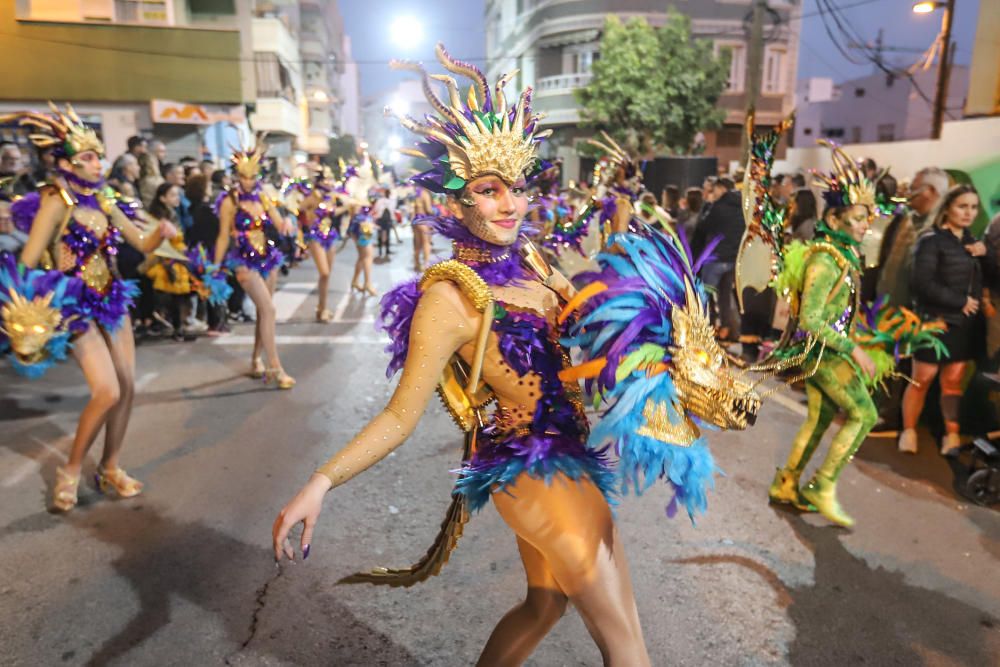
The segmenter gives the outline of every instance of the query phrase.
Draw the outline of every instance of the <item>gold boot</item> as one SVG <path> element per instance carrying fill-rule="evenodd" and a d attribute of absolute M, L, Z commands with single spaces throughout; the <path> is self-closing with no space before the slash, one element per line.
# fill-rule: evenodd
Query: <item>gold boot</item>
<path fill-rule="evenodd" d="M 776 474 L 768 492 L 770 502 L 778 504 L 789 504 L 802 511 L 814 512 L 818 510 L 803 498 L 799 490 L 799 479 L 800 473 L 784 468 L 778 468 Z"/>
<path fill-rule="evenodd" d="M 841 507 L 836 496 L 836 481 L 817 473 L 809 483 L 801 489 L 801 497 L 814 506 L 819 513 L 832 522 L 841 526 L 849 528 L 853 526 L 855 522 Z"/>

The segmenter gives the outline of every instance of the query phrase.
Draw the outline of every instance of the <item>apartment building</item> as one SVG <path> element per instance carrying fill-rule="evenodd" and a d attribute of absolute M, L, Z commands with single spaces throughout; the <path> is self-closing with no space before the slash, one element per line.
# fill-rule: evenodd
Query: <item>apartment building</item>
<path fill-rule="evenodd" d="M 793 129 L 793 146 L 809 147 L 822 138 L 850 144 L 926 139 L 932 134 L 932 102 L 935 98 L 937 71 L 933 68 L 926 71 L 919 71 L 912 78 L 895 76 L 879 72 L 836 84 L 830 78 L 818 77 L 800 80 L 796 88 L 796 122 Z M 961 119 L 969 88 L 969 67 L 956 65 L 950 71 L 945 120 Z"/>
<path fill-rule="evenodd" d="M 128 136 L 145 132 L 166 139 L 172 159 L 187 154 L 196 155 L 215 133 L 208 133 L 213 124 L 245 123 L 244 98 L 247 81 L 252 78 L 251 53 L 241 40 L 241 21 L 249 21 L 249 7 L 240 15 L 235 3 L 215 0 L 18 0 L 0 3 L 0 49 L 5 59 L 3 83 L 0 87 L 0 113 L 27 108 L 43 109 L 49 100 L 73 103 L 84 120 L 100 130 L 111 156 L 123 151 Z M 0 127 L 0 140 L 27 144 L 26 133 L 14 126 Z"/>
<path fill-rule="evenodd" d="M 0 47 L 9 61 L 0 91 L 0 111 L 44 107 L 47 101 L 72 102 L 85 120 L 101 131 L 111 156 L 124 150 L 126 138 L 134 134 L 150 134 L 167 141 L 169 159 L 206 152 L 221 161 L 241 134 L 245 137 L 252 131 L 268 131 L 272 156 L 289 161 L 309 154 L 326 155 L 330 137 L 339 134 L 345 107 L 355 107 L 350 116 L 357 118 L 357 80 L 346 77 L 354 92 L 345 94 L 341 88 L 348 61 L 343 47 L 348 44 L 336 0 L 20 0 L 0 3 Z M 26 136 L 14 126 L 0 127 L 0 140 L 27 143 Z"/>
<path fill-rule="evenodd" d="M 693 36 L 713 40 L 716 50 L 727 49 L 732 53 L 729 83 L 718 104 L 728 112 L 723 127 L 706 135 L 707 154 L 717 156 L 721 165 L 739 157 L 747 84 L 747 29 L 752 2 L 746 0 L 571 0 L 486 0 L 488 77 L 492 80 L 504 72 L 519 69 L 518 86 L 530 85 L 535 89 L 534 108 L 547 113 L 546 125 L 555 129 L 550 157 L 562 157 L 566 178 L 578 177 L 579 161 L 574 144 L 589 133 L 579 130 L 579 110 L 573 91 L 589 83 L 593 61 L 599 57 L 601 32 L 606 14 L 613 13 L 623 20 L 640 16 L 656 27 L 664 23 L 668 5 L 691 17 Z M 757 102 L 757 124 L 764 126 L 776 124 L 792 107 L 798 52 L 800 1 L 771 0 L 765 24 L 766 40 L 761 94 Z"/>

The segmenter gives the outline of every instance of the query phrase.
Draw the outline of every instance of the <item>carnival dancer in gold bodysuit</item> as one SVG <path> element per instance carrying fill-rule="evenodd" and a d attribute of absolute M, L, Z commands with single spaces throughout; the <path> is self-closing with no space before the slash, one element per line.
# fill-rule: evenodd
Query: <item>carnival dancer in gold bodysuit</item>
<path fill-rule="evenodd" d="M 311 184 L 305 179 L 298 179 L 290 185 L 301 195 L 297 208 L 297 215 L 308 250 L 316 265 L 318 273 L 318 302 L 316 310 L 316 321 L 325 323 L 333 320 L 334 315 L 327 307 L 330 275 L 336 254 L 335 243 L 340 237 L 338 221 L 348 208 L 335 188 L 332 170 L 324 165 Z"/>
<path fill-rule="evenodd" d="M 536 145 L 545 136 L 530 109 L 530 88 L 509 107 L 503 90 L 507 75 L 491 91 L 478 68 L 451 59 L 439 44 L 437 57 L 448 71 L 471 78 L 473 85 L 466 104 L 450 76 L 436 77 L 448 86 L 450 104 L 438 98 L 421 66 L 403 64 L 423 74 L 425 93 L 439 115 L 421 123 L 407 117 L 402 124 L 422 137 L 419 154 L 430 159 L 433 168 L 413 178 L 417 184 L 448 196 L 448 215 L 435 219 L 435 231 L 453 240 L 453 258 L 429 267 L 420 278 L 400 285 L 383 297 L 380 324 L 390 335 L 390 374 L 402 368 L 400 383 L 388 404 L 352 441 L 321 466 L 275 520 L 272 536 L 276 559 L 294 556 L 288 537 L 295 524 L 304 523 L 301 545 L 307 558 L 325 494 L 377 463 L 407 439 L 437 388 L 457 423 L 466 433 L 465 457 L 441 534 L 425 558 L 411 568 L 360 573 L 344 581 L 408 586 L 439 572 L 470 513 L 490 500 L 516 536 L 527 579 L 527 597 L 500 619 L 478 661 L 483 665 L 516 665 L 524 661 L 572 603 L 579 610 L 607 665 L 649 666 L 623 548 L 607 500 L 620 487 L 641 488 L 661 477 L 673 484 L 679 499 L 693 512 L 702 507 L 714 466 L 693 419 L 672 388 L 671 376 L 705 421 L 732 428 L 746 427 L 758 405 L 752 389 L 731 376 L 704 316 L 704 295 L 682 248 L 666 237 L 610 240 L 615 258 L 589 287 L 578 294 L 564 277 L 550 268 L 521 233 L 529 207 L 525 184 L 537 169 Z M 592 380 L 608 408 L 599 438 L 590 437 L 577 377 L 593 377 L 604 368 L 611 376 Z M 631 299 L 640 327 L 609 325 L 618 298 Z M 569 333 L 582 345 L 587 363 L 574 370 L 560 338 Z M 615 229 L 627 229 L 631 213 L 624 199 Z M 668 255 L 677 267 L 662 267 L 655 259 Z M 661 325 L 673 315 L 675 339 Z M 644 279 L 637 270 L 647 264 L 658 267 Z M 617 465 L 608 454 L 612 442 L 621 453 Z M 594 340 L 605 324 L 610 336 Z M 607 340 L 620 343 L 608 351 Z M 674 377 L 667 370 L 684 368 Z"/>
<path fill-rule="evenodd" d="M 238 181 L 232 190 L 220 194 L 215 206 L 220 222 L 220 230 L 215 249 L 215 264 L 222 264 L 233 271 L 243 290 L 252 300 L 256 309 L 255 333 L 250 375 L 276 384 L 279 389 L 291 389 L 296 381 L 284 371 L 278 356 L 275 338 L 276 315 L 272 297 L 276 286 L 277 276 L 276 270 L 283 262 L 283 255 L 267 235 L 267 227 L 272 226 L 286 234 L 292 234 L 292 225 L 283 220 L 274 202 L 261 188 L 261 161 L 264 155 L 264 147 L 259 144 L 252 149 L 236 151 L 230 159 Z M 262 349 L 267 358 L 266 368 L 260 356 Z"/>
<path fill-rule="evenodd" d="M 76 506 L 83 461 L 101 429 L 105 428 L 105 447 L 94 477 L 101 491 L 125 498 L 140 495 L 143 485 L 118 466 L 134 398 L 135 350 L 129 310 L 138 291 L 134 284 L 119 277 L 114 259 L 123 240 L 144 253 L 151 253 L 164 239 L 173 237 L 178 231 L 166 222 L 141 231 L 102 191 L 103 182 L 101 161 L 105 148 L 93 130 L 84 124 L 69 106 L 64 113 L 50 104 L 52 114 L 22 113 L 6 117 L 4 121 L 17 119 L 32 131 L 31 138 L 37 147 L 53 149 L 59 176 L 35 194 L 18 201 L 15 216 L 25 221 L 31 232 L 19 260 L 29 269 L 44 265 L 70 278 L 71 286 L 65 291 L 74 295 L 71 309 L 72 351 L 89 385 L 91 396 L 80 417 L 67 463 L 57 467 L 52 506 L 66 512 Z"/>

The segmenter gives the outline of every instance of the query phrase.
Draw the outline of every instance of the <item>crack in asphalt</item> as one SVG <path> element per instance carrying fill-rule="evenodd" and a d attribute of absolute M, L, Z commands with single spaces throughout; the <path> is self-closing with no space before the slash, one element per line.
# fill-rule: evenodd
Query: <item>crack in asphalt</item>
<path fill-rule="evenodd" d="M 255 606 L 251 618 L 248 630 L 248 637 L 241 645 L 239 649 L 231 655 L 225 661 L 227 665 L 233 665 L 233 659 L 249 646 L 255 637 L 258 629 L 260 615 L 266 606 L 266 600 L 270 587 L 283 573 L 284 569 L 278 569 L 277 572 L 256 591 L 255 600 Z"/>

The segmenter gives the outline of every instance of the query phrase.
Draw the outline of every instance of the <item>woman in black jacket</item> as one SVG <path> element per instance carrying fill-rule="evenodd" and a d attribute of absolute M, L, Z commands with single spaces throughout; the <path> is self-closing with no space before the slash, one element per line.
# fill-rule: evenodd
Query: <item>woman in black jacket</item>
<path fill-rule="evenodd" d="M 904 430 L 899 441 L 899 451 L 916 453 L 916 425 L 923 408 L 929 386 L 940 369 L 941 409 L 946 431 L 941 443 L 941 455 L 948 455 L 959 448 L 959 409 L 962 392 L 961 383 L 968 361 L 974 357 L 977 317 L 981 304 L 983 287 L 981 259 L 986 253 L 985 244 L 974 239 L 969 230 L 979 211 L 979 197 L 973 185 L 962 184 L 952 188 L 943 199 L 931 230 L 918 239 L 915 250 L 911 284 L 918 311 L 927 320 L 943 320 L 948 330 L 940 337 L 950 355 L 942 364 L 931 350 L 921 350 L 914 355 L 913 372 L 915 383 L 910 385 L 904 394 L 902 407 Z"/>

